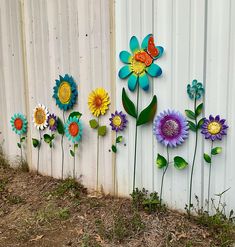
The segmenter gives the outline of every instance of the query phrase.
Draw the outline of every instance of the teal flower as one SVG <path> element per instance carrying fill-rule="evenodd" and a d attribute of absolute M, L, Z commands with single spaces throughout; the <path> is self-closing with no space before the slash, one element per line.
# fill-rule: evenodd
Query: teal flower
<path fill-rule="evenodd" d="M 202 83 L 197 81 L 198 80 L 193 80 L 192 83 L 192 87 L 189 83 L 187 86 L 187 92 L 190 99 L 194 99 L 196 98 L 197 100 L 201 98 L 205 91 Z"/>
<path fill-rule="evenodd" d="M 16 134 L 21 135 L 25 134 L 27 131 L 27 124 L 28 124 L 27 120 L 23 114 L 19 113 L 13 115 L 10 121 L 12 128 L 12 129 Z"/>
<path fill-rule="evenodd" d="M 81 137 L 82 137 L 83 129 L 81 124 L 78 118 L 76 116 L 74 117 L 70 117 L 67 121 L 65 125 L 65 134 L 69 140 L 73 142 L 74 143 L 80 141 Z"/>
<path fill-rule="evenodd" d="M 60 76 L 59 75 L 60 79 L 58 80 L 56 80 L 56 86 L 53 87 L 54 91 L 53 98 L 57 99 L 56 100 L 56 103 L 60 109 L 65 111 L 72 108 L 76 101 L 78 93 L 77 90 L 77 86 L 72 77 L 67 74 L 64 77 Z"/>
<path fill-rule="evenodd" d="M 149 88 L 149 80 L 148 75 L 152 77 L 157 77 L 162 74 L 162 70 L 158 65 L 153 62 L 162 56 L 164 49 L 160 46 L 155 46 L 154 43 L 152 34 L 148 34 L 144 39 L 140 47 L 138 40 L 135 36 L 132 36 L 130 40 L 130 49 L 132 54 L 127 51 L 121 51 L 119 55 L 121 61 L 126 64 L 126 65 L 121 68 L 118 75 L 122 80 L 128 77 L 128 86 L 129 90 L 134 91 L 138 82 L 143 90 L 147 91 Z"/>

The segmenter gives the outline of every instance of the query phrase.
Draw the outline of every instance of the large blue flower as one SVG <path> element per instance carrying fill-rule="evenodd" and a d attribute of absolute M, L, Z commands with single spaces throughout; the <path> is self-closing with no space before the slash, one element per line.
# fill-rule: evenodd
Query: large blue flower
<path fill-rule="evenodd" d="M 65 125 L 65 134 L 69 140 L 75 143 L 79 141 L 80 141 L 81 137 L 82 137 L 83 129 L 81 124 L 79 120 L 75 115 L 74 117 L 70 117 L 67 121 Z"/>
<path fill-rule="evenodd" d="M 132 54 L 127 51 L 121 51 L 119 55 L 121 61 L 126 64 L 126 65 L 121 68 L 118 75 L 122 79 L 129 77 L 128 80 L 128 86 L 129 90 L 134 91 L 138 82 L 143 90 L 147 91 L 149 88 L 149 79 L 147 74 L 152 77 L 157 77 L 162 74 L 162 70 L 158 65 L 153 62 L 162 56 L 164 49 L 160 46 L 155 46 L 153 42 L 153 38 L 152 34 L 148 34 L 143 40 L 141 46 L 139 44 L 138 39 L 134 36 L 131 37 L 130 42 L 130 49 Z M 152 47 L 153 48 L 149 49 L 149 39 L 152 39 Z M 156 53 L 156 57 L 151 54 L 154 49 Z"/>
<path fill-rule="evenodd" d="M 19 113 L 13 115 L 10 121 L 12 128 L 12 129 L 16 134 L 21 135 L 26 134 L 27 130 L 27 125 L 28 123 L 26 118 L 23 114 Z"/>
<path fill-rule="evenodd" d="M 57 99 L 56 100 L 56 103 L 61 110 L 65 110 L 71 109 L 76 102 L 77 96 L 78 95 L 77 86 L 72 77 L 67 74 L 64 77 L 60 76 L 59 75 L 60 79 L 58 80 L 56 80 L 56 86 L 53 87 L 54 91 L 53 98 Z"/>

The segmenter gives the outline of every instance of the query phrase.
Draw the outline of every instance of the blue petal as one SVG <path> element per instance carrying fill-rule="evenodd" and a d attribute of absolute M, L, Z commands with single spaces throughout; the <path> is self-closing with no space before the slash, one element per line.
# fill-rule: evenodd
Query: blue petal
<path fill-rule="evenodd" d="M 149 89 L 149 81 L 148 77 L 146 73 L 142 73 L 139 77 L 139 84 L 142 89 L 146 91 Z"/>
<path fill-rule="evenodd" d="M 137 38 L 135 37 L 137 36 L 132 36 L 130 40 L 130 48 L 132 52 L 133 53 L 134 53 L 138 50 L 140 49 L 139 43 Z"/>
<path fill-rule="evenodd" d="M 123 67 L 119 70 L 119 74 L 118 74 L 121 79 L 123 79 L 130 75 L 132 72 L 130 69 L 130 67 L 131 66 L 127 65 Z"/>
<path fill-rule="evenodd" d="M 153 34 L 148 34 L 143 40 L 141 46 L 142 49 L 147 49 L 148 45 L 148 41 L 149 39 L 152 35 Z"/>
<path fill-rule="evenodd" d="M 137 83 L 138 76 L 137 75 L 133 73 L 129 78 L 128 81 L 128 87 L 130 91 L 134 91 L 136 87 Z"/>
<path fill-rule="evenodd" d="M 157 77 L 161 75 L 162 73 L 162 71 L 160 67 L 156 64 L 152 63 L 149 67 L 146 68 L 147 73 L 151 76 L 153 77 Z"/>
<path fill-rule="evenodd" d="M 158 48 L 159 53 L 157 57 L 154 59 L 157 59 L 161 57 L 164 51 L 164 48 L 160 46 L 156 46 L 157 50 Z"/>
<path fill-rule="evenodd" d="M 129 52 L 125 51 L 121 51 L 119 55 L 120 60 L 124 63 L 128 63 L 126 64 L 130 63 L 131 55 Z"/>

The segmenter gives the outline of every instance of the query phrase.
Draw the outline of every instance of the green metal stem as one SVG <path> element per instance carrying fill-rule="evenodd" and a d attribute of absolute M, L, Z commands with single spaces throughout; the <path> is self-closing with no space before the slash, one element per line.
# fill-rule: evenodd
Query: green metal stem
<path fill-rule="evenodd" d="M 211 159 L 211 163 L 209 165 L 209 172 L 208 187 L 208 196 L 207 197 L 208 203 L 207 210 L 209 214 L 210 204 L 210 193 L 211 179 L 211 173 L 212 159 L 212 153 L 210 156 Z M 211 143 L 211 152 L 213 148 L 213 140 Z"/>
<path fill-rule="evenodd" d="M 39 169 L 40 155 L 41 141 L 41 130 L 39 130 L 39 141 L 38 150 L 37 165 L 37 174 L 39 174 Z"/>
<path fill-rule="evenodd" d="M 96 189 L 98 192 L 99 188 L 99 135 L 97 131 L 97 159 L 96 174 Z M 98 121 L 98 127 L 99 125 L 99 118 L 98 116 L 97 123 Z"/>
<path fill-rule="evenodd" d="M 61 163 L 62 167 L 61 173 L 61 177 L 63 180 L 64 166 L 64 146 L 63 142 L 64 138 L 64 133 L 61 138 L 61 142 L 62 156 L 62 165 Z M 63 124 L 65 125 L 65 112 L 63 109 L 63 121 L 64 123 Z"/>

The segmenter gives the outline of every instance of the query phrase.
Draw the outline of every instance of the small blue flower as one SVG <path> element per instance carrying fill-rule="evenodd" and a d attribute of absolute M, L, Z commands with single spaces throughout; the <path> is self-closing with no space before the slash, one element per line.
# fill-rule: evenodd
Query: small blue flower
<path fill-rule="evenodd" d="M 65 124 L 65 134 L 68 139 L 74 143 L 79 142 L 81 138 L 83 133 L 83 129 L 82 125 L 79 120 L 75 115 L 74 117 L 70 117 Z"/>
<path fill-rule="evenodd" d="M 201 98 L 203 95 L 205 91 L 202 83 L 197 81 L 198 80 L 193 80 L 192 83 L 192 87 L 189 83 L 187 86 L 187 92 L 190 99 L 194 99 L 196 98 L 197 100 Z"/>
<path fill-rule="evenodd" d="M 143 40 L 140 47 L 138 39 L 134 36 L 131 37 L 130 42 L 130 46 L 131 54 L 127 51 L 121 51 L 119 55 L 120 60 L 126 65 L 122 67 L 119 71 L 119 78 L 123 79 L 128 78 L 128 87 L 130 91 L 134 91 L 138 82 L 143 90 L 147 91 L 149 88 L 149 80 L 148 75 L 152 77 L 157 77 L 162 74 L 162 70 L 158 65 L 154 63 L 155 60 L 161 57 L 164 51 L 163 47 L 159 46 L 155 46 L 152 40 L 152 50 L 154 50 L 155 48 L 156 56 L 152 56 L 150 51 L 148 51 L 148 45 L 150 37 L 153 41 L 153 34 L 148 34 Z"/>
<path fill-rule="evenodd" d="M 23 114 L 19 113 L 13 115 L 10 121 L 12 128 L 12 129 L 16 134 L 21 135 L 25 134 L 27 131 L 27 125 L 28 123 L 26 118 Z"/>
<path fill-rule="evenodd" d="M 53 98 L 57 99 L 56 100 L 56 104 L 60 109 L 65 111 L 71 109 L 76 102 L 78 94 L 77 87 L 77 86 L 72 77 L 67 74 L 64 77 L 60 76 L 59 75 L 60 79 L 58 80 L 56 80 L 56 86 L 53 87 L 54 91 Z"/>

